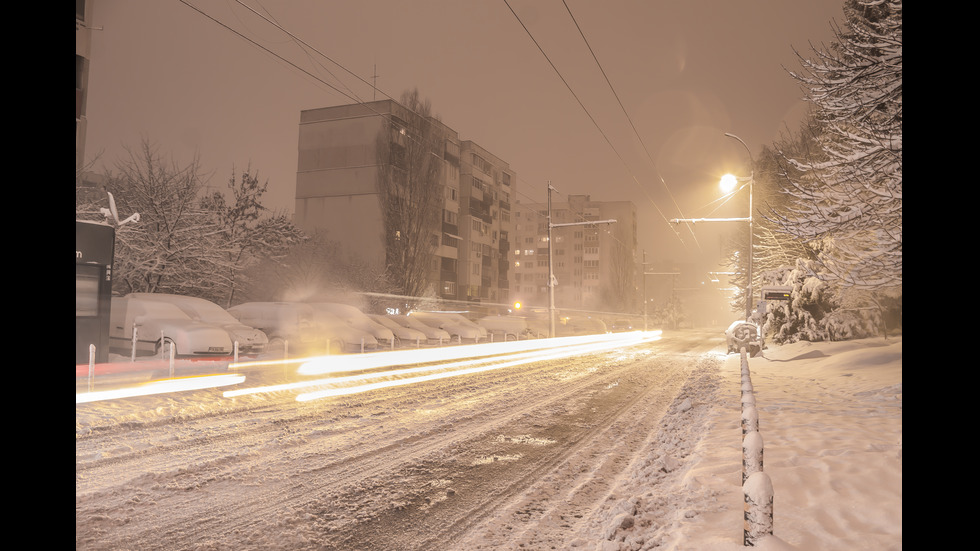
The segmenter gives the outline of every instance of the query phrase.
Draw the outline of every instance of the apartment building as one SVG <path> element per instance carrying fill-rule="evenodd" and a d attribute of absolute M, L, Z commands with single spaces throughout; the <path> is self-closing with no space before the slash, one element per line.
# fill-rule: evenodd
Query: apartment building
<path fill-rule="evenodd" d="M 624 312 L 631 311 L 637 302 L 636 269 L 637 226 L 635 205 L 628 201 L 592 201 L 589 195 L 570 195 L 567 202 L 551 202 L 551 224 L 576 224 L 589 221 L 616 220 L 613 224 L 579 225 L 552 228 L 552 258 L 555 281 L 555 305 L 560 308 Z M 549 306 L 549 268 L 548 203 L 519 203 L 514 208 L 512 298 L 528 306 Z"/>
<path fill-rule="evenodd" d="M 420 116 L 393 100 L 376 101 L 301 111 L 299 131 L 295 224 L 309 234 L 319 234 L 338 245 L 342 255 L 381 272 L 391 251 L 391 236 L 386 236 L 379 178 L 389 163 L 382 147 L 398 153 L 414 138 L 403 129 L 412 128 Z M 428 122 L 439 145 L 430 147 L 441 166 L 438 178 L 430 184 L 439 188 L 441 203 L 429 231 L 432 259 L 428 272 L 428 295 L 448 299 L 487 302 L 508 300 L 507 255 L 509 251 L 510 202 L 517 176 L 506 163 L 471 141 L 460 142 L 458 132 L 431 117 Z"/>
<path fill-rule="evenodd" d="M 76 126 L 76 180 L 81 176 L 84 162 L 87 125 L 86 105 L 88 93 L 88 78 L 90 65 L 92 30 L 91 24 L 92 18 L 92 5 L 94 0 L 76 0 Z"/>

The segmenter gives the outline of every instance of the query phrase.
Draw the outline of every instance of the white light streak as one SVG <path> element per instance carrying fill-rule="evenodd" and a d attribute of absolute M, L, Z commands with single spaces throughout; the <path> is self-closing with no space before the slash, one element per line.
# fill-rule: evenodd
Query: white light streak
<path fill-rule="evenodd" d="M 76 394 L 76 404 L 107 400 L 193 390 L 226 386 L 240 383 L 245 380 L 245 375 L 237 375 L 221 374 L 175 378 L 152 381 L 136 387 L 132 387 L 102 391 L 96 391 Z"/>
<path fill-rule="evenodd" d="M 317 381 L 317 384 L 344 382 L 355 380 L 368 380 L 415 372 L 442 370 L 437 373 L 412 377 L 384 380 L 352 387 L 332 388 L 297 395 L 297 401 L 307 401 L 316 399 L 361 393 L 388 387 L 400 386 L 511 367 L 531 362 L 556 359 L 637 344 L 660 339 L 661 332 L 647 332 L 618 333 L 615 337 L 598 339 L 585 339 L 585 343 L 578 346 L 565 346 L 558 349 L 551 347 L 531 353 L 527 353 L 501 358 L 497 361 L 492 359 L 472 360 L 455 364 L 391 371 L 375 374 Z M 445 370 L 462 365 L 471 365 L 476 363 L 486 364 L 463 369 Z"/>

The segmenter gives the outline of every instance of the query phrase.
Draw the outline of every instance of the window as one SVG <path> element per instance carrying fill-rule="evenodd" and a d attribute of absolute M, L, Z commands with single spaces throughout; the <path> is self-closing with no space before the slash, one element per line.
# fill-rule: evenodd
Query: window
<path fill-rule="evenodd" d="M 584 267 L 589 268 L 598 268 L 599 266 L 599 261 L 597 260 L 585 260 L 584 263 Z"/>
<path fill-rule="evenodd" d="M 97 268 L 82 265 L 76 268 L 76 317 L 93 317 L 98 315 L 99 283 L 99 274 Z"/>
<path fill-rule="evenodd" d="M 444 213 L 443 220 L 446 223 L 453 225 L 457 225 L 458 214 L 452 211 L 444 209 Z"/>
<path fill-rule="evenodd" d="M 598 255 L 599 253 L 599 248 L 597 247 L 586 247 L 584 250 L 585 254 Z"/>
<path fill-rule="evenodd" d="M 450 281 L 443 281 L 442 284 L 443 294 L 445 295 L 456 296 L 456 282 Z"/>

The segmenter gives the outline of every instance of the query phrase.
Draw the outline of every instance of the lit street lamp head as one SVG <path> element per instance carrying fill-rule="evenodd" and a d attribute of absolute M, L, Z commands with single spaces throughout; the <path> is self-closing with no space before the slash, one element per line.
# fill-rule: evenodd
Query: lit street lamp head
<path fill-rule="evenodd" d="M 719 185 L 722 192 L 727 195 L 731 193 L 735 188 L 737 184 L 737 179 L 735 175 L 729 174 L 724 174 L 721 178 Z"/>

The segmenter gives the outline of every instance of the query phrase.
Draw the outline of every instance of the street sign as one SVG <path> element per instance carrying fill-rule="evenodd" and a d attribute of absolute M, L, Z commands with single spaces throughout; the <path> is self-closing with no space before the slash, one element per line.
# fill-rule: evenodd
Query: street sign
<path fill-rule="evenodd" d="M 761 300 L 766 301 L 787 301 L 791 300 L 791 295 L 792 287 L 788 286 L 762 286 Z"/>

